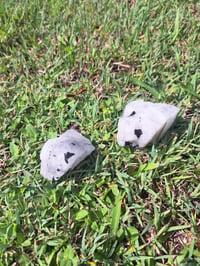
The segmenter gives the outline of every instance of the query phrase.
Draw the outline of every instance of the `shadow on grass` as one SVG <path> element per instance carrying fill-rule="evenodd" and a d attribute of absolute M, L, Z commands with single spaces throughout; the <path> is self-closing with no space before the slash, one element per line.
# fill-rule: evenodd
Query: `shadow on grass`
<path fill-rule="evenodd" d="M 177 118 L 174 124 L 173 125 L 159 141 L 157 144 L 157 145 L 160 144 L 166 145 L 168 146 L 176 135 L 179 140 L 182 139 L 186 132 L 191 121 L 187 119 L 185 119 L 181 117 L 177 117 Z"/>
<path fill-rule="evenodd" d="M 185 119 L 181 117 L 178 117 L 176 120 L 176 121 L 170 131 L 173 133 L 175 133 L 179 135 L 180 136 L 182 136 L 186 131 L 187 130 L 190 123 L 191 122 L 190 119 Z"/>

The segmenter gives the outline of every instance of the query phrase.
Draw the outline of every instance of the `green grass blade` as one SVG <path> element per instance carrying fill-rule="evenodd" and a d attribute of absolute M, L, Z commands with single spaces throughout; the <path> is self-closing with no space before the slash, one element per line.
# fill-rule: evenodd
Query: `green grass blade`
<path fill-rule="evenodd" d="M 115 197 L 115 203 L 112 214 L 111 229 L 111 235 L 114 235 L 115 236 L 117 232 L 119 226 L 121 211 L 122 197 L 123 196 L 119 195 Z"/>
<path fill-rule="evenodd" d="M 160 97 L 160 93 L 154 88 L 150 86 L 144 82 L 140 80 L 134 78 L 130 80 L 134 83 L 132 84 L 134 84 L 141 87 L 145 89 L 152 94 L 155 98 L 159 99 Z"/>

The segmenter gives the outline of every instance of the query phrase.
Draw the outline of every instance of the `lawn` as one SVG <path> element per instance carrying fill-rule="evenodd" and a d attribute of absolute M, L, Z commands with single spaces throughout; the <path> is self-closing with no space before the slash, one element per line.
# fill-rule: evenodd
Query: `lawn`
<path fill-rule="evenodd" d="M 130 1 L 96 0 L 77 1 L 45 0 L 2 0 L 0 4 L 0 210 L 0 265 L 32 265 L 49 266 L 60 265 L 150 265 L 200 265 L 200 88 L 200 2 L 196 0 L 134 0 Z M 127 102 L 136 99 L 142 99 L 154 102 L 164 102 L 176 105 L 180 108 L 176 123 L 160 142 L 141 150 L 121 147 L 117 144 L 116 137 L 118 120 Z M 92 141 L 96 149 L 84 162 L 57 182 L 50 182 L 40 176 L 40 162 L 39 155 L 44 142 L 50 138 L 58 136 L 72 126 L 77 128 Z"/>

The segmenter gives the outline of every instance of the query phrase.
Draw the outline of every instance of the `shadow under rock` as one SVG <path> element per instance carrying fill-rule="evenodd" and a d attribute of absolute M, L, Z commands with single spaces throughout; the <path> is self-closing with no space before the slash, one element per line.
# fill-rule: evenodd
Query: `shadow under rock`
<path fill-rule="evenodd" d="M 188 127 L 190 123 L 190 119 L 185 119 L 181 117 L 177 117 L 177 118 L 174 124 L 170 130 L 168 131 L 172 131 L 170 132 L 175 133 L 179 135 L 179 136 L 184 134 L 188 128 Z"/>
<path fill-rule="evenodd" d="M 183 117 L 177 117 L 173 125 L 172 126 L 158 142 L 156 143 L 157 145 L 160 144 L 168 145 L 172 140 L 176 135 L 178 139 L 182 138 L 182 137 L 185 133 L 187 130 L 190 123 L 190 120 L 182 118 Z"/>

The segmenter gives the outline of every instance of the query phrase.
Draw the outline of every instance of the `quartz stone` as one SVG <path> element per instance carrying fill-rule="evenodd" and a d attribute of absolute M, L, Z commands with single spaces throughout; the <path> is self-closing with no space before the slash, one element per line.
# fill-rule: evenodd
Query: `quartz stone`
<path fill-rule="evenodd" d="M 41 165 L 40 174 L 45 178 L 52 180 L 57 180 L 66 173 L 74 168 L 90 154 L 96 149 L 89 140 L 81 134 L 75 130 L 71 129 L 63 133 L 60 137 L 48 140 L 44 145 L 41 151 L 40 155 Z"/>
<path fill-rule="evenodd" d="M 162 137 L 171 126 L 175 120 L 176 117 L 179 111 L 178 107 L 169 104 L 163 103 L 158 103 L 146 102 L 142 100 L 136 100 L 138 101 L 133 101 L 127 104 L 125 108 L 124 112 L 122 116 L 118 122 L 118 127 L 117 140 L 119 145 L 122 146 L 129 145 L 135 147 L 143 148 L 150 143 L 154 143 Z"/>

